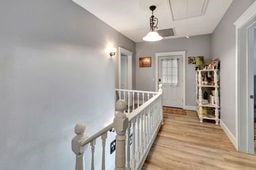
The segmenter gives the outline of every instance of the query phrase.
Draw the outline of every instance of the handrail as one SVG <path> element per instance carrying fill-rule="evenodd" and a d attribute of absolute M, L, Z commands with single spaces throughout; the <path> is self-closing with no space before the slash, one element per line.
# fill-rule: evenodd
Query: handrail
<path fill-rule="evenodd" d="M 128 92 L 132 92 L 137 93 L 135 92 L 142 93 L 155 94 L 159 93 L 158 92 L 146 91 L 136 90 L 122 89 L 116 89 L 116 91 L 121 91 Z"/>
<path fill-rule="evenodd" d="M 154 96 L 149 100 L 143 104 L 131 113 L 130 114 L 126 114 L 128 119 L 129 119 L 130 122 L 132 120 L 138 115 L 146 108 L 158 98 L 159 98 L 159 96 L 163 93 L 159 93 L 155 96 Z"/>
<path fill-rule="evenodd" d="M 99 131 L 95 134 L 88 138 L 80 144 L 82 145 L 80 146 L 84 146 L 88 144 L 92 141 L 96 139 L 112 129 L 113 129 L 113 122 L 111 123 Z"/>

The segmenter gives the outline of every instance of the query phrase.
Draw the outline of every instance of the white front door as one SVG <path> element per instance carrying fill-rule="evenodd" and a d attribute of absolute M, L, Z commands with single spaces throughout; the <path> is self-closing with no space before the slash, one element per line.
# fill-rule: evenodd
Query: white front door
<path fill-rule="evenodd" d="M 183 106 L 184 99 L 183 98 L 183 90 L 184 86 L 183 81 L 183 56 L 181 55 L 169 55 L 165 56 L 159 56 L 158 59 L 158 83 L 162 83 L 163 93 L 163 104 L 164 106 L 177 107 L 182 108 Z"/>

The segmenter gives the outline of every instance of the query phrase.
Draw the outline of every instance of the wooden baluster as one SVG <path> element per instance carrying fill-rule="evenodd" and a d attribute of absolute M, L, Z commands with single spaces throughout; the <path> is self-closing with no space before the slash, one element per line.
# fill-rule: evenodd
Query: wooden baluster
<path fill-rule="evenodd" d="M 133 108 L 132 111 L 136 110 L 135 109 L 135 99 L 134 101 L 135 97 L 134 98 L 135 95 L 133 90 L 132 95 Z"/>
<path fill-rule="evenodd" d="M 107 132 L 101 136 L 102 142 L 102 170 L 105 170 L 105 152 L 106 142 L 107 136 Z"/>
<path fill-rule="evenodd" d="M 148 117 L 147 116 L 147 112 L 148 108 L 145 109 L 144 117 L 145 121 L 144 119 L 144 130 L 145 136 L 144 134 L 145 137 L 144 142 L 145 148 L 146 148 L 148 141 L 148 135 L 147 126 L 148 122 L 147 121 Z"/>
<path fill-rule="evenodd" d="M 151 105 L 152 109 L 151 107 L 152 111 L 152 133 L 154 133 L 155 123 L 155 106 L 153 105 Z"/>
<path fill-rule="evenodd" d="M 156 109 L 156 105 L 152 105 L 153 107 L 153 120 L 154 122 L 153 127 L 153 131 L 155 131 L 156 126 L 157 122 L 157 118 Z"/>
<path fill-rule="evenodd" d="M 130 139 L 131 141 L 130 137 L 131 123 L 128 123 L 127 134 L 127 142 L 126 146 L 127 156 L 127 164 L 126 162 L 127 166 L 127 170 L 129 170 L 131 168 L 130 163 L 130 141 L 131 143 Z"/>
<path fill-rule="evenodd" d="M 124 99 L 123 99 L 126 103 L 127 104 L 126 91 L 124 91 Z"/>
<path fill-rule="evenodd" d="M 142 96 L 143 100 L 142 98 L 143 102 L 142 100 L 143 105 L 145 102 L 145 95 L 143 91 Z"/>
<path fill-rule="evenodd" d="M 84 163 L 83 156 L 85 148 L 82 145 L 83 142 L 86 141 L 87 137 L 84 136 L 85 128 L 86 128 L 84 124 L 77 124 L 75 127 L 74 132 L 75 130 L 76 135 L 72 140 L 72 150 L 75 154 L 76 155 L 76 159 L 75 170 L 83 170 L 84 168 Z"/>
<path fill-rule="evenodd" d="M 121 100 L 121 94 L 122 94 L 120 90 L 118 92 L 119 96 L 118 100 Z"/>
<path fill-rule="evenodd" d="M 144 111 L 144 147 L 146 150 L 147 142 L 147 107 Z"/>
<path fill-rule="evenodd" d="M 148 108 L 147 115 L 147 143 L 149 143 L 150 133 L 149 124 L 150 126 L 150 115 L 149 111 L 150 113 L 150 108 Z"/>
<path fill-rule="evenodd" d="M 151 99 L 150 98 L 150 93 L 147 93 L 147 100 Z"/>
<path fill-rule="evenodd" d="M 140 97 L 139 92 L 137 92 L 137 108 L 138 108 L 140 103 L 139 100 L 139 95 Z"/>
<path fill-rule="evenodd" d="M 141 159 L 140 158 L 140 119 L 138 115 L 137 117 L 137 160 Z"/>
<path fill-rule="evenodd" d="M 118 100 L 116 104 L 116 112 L 114 120 L 114 128 L 117 134 L 116 137 L 116 146 L 115 165 L 115 170 L 124 170 L 125 168 L 126 162 L 125 164 L 126 156 L 125 146 L 126 142 L 126 130 L 128 126 L 128 118 L 127 118 L 125 113 L 124 112 L 126 105 L 125 101 L 121 100 Z"/>
<path fill-rule="evenodd" d="M 132 125 L 133 129 L 132 142 L 132 169 L 135 169 L 136 167 L 136 161 L 135 148 L 136 144 L 135 141 L 136 143 L 135 139 L 136 133 L 136 128 L 135 130 L 136 126 L 135 127 L 136 123 L 136 119 L 134 119 Z"/>
<path fill-rule="evenodd" d="M 144 138 L 145 140 L 144 135 L 144 119 L 143 112 L 145 111 L 142 111 L 140 115 L 141 123 L 141 128 L 140 126 L 141 130 L 141 155 L 143 155 L 144 151 Z"/>
<path fill-rule="evenodd" d="M 148 133 L 149 131 L 149 136 L 152 134 L 151 129 L 151 121 L 152 123 L 151 118 L 151 104 L 149 107 L 148 117 L 149 117 L 148 129 L 149 127 Z"/>
<path fill-rule="evenodd" d="M 94 162 L 95 149 L 96 139 L 90 142 L 91 150 L 91 170 L 94 170 L 95 169 Z"/>
<path fill-rule="evenodd" d="M 128 92 L 128 113 L 130 113 L 130 92 Z"/>

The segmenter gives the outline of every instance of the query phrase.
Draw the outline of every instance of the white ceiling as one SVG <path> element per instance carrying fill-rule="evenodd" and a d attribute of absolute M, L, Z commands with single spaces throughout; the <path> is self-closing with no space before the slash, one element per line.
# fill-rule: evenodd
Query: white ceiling
<path fill-rule="evenodd" d="M 149 18 L 151 14 L 148 6 L 156 4 L 157 8 L 154 15 L 159 19 L 158 29 L 163 29 L 174 28 L 175 37 L 192 36 L 212 33 L 224 15 L 226 11 L 231 4 L 233 0 L 72 0 L 99 18 L 112 27 L 131 39 L 136 42 L 141 42 L 143 37 L 149 30 Z"/>

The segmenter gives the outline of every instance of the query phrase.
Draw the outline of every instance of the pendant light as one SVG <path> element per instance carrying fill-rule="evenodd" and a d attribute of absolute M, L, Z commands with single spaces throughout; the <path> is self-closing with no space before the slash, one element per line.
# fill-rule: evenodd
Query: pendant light
<path fill-rule="evenodd" d="M 158 26 L 157 28 L 158 22 L 158 18 L 156 18 L 153 14 L 153 13 L 156 8 L 156 6 L 154 5 L 150 6 L 149 8 L 152 12 L 152 16 L 150 18 L 150 32 L 145 36 L 143 38 L 144 41 L 149 41 L 153 42 L 155 41 L 159 41 L 163 39 L 163 37 L 159 35 L 158 31 L 157 33 Z"/>

